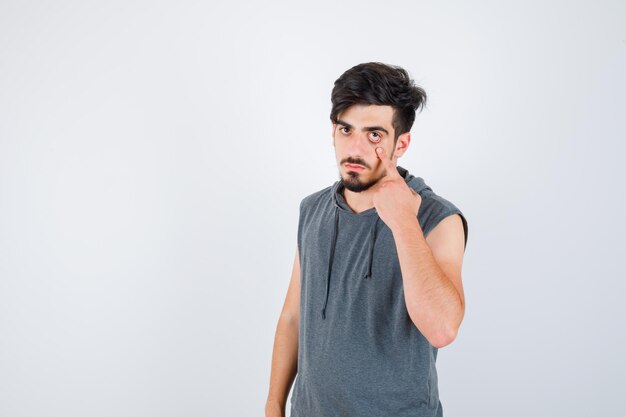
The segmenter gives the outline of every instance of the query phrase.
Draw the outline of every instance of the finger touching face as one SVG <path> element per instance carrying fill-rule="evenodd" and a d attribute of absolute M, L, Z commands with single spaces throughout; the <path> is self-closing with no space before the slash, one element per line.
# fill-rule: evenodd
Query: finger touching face
<path fill-rule="evenodd" d="M 396 152 L 393 157 L 389 157 L 386 150 L 382 147 L 376 147 L 376 153 L 381 162 L 382 165 L 386 172 L 386 175 L 391 176 L 399 176 L 399 174 L 396 167 L 397 163 L 397 159 L 398 157 Z"/>

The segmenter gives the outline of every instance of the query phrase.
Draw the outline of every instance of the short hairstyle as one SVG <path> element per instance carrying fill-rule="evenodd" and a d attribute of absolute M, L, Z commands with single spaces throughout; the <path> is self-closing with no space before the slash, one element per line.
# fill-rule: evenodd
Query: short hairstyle
<path fill-rule="evenodd" d="M 377 62 L 370 62 L 357 65 L 347 70 L 335 81 L 331 96 L 332 107 L 330 117 L 332 123 L 337 123 L 338 116 L 351 106 L 356 104 L 371 105 L 389 105 L 395 110 L 392 122 L 395 133 L 394 144 L 401 133 L 410 132 L 418 109 L 422 110 L 427 98 L 425 90 L 415 84 L 406 70 L 400 67 Z"/>

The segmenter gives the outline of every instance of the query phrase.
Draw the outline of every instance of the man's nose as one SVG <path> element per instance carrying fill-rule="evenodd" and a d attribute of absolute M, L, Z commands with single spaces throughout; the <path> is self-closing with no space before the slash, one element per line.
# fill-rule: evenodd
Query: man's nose
<path fill-rule="evenodd" d="M 353 155 L 365 155 L 372 150 L 371 149 L 369 140 L 367 136 L 369 132 L 356 132 L 352 134 L 350 142 L 350 150 Z"/>

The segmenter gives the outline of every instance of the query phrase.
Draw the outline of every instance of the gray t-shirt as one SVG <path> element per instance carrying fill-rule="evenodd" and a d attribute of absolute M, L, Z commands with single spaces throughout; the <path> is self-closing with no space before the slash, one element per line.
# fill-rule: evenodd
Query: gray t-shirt
<path fill-rule="evenodd" d="M 409 317 L 404 299 L 403 284 L 395 243 L 391 231 L 379 217 L 374 207 L 357 214 L 344 202 L 340 180 L 332 185 L 306 197 L 301 201 L 297 240 L 299 253 L 301 280 L 298 367 L 291 400 L 291 417 L 443 417 L 443 409 L 439 397 L 436 364 L 437 351 L 420 332 Z M 417 217 L 425 237 L 444 218 L 455 213 L 461 215 L 467 244 L 468 227 L 465 217 L 455 205 L 434 193 L 422 178 L 413 176 L 404 168 L 397 166 L 398 171 L 408 185 L 423 197 Z"/>

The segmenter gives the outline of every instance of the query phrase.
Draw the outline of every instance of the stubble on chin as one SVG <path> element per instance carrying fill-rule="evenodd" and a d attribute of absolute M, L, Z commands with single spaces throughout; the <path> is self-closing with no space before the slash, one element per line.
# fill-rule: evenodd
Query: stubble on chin
<path fill-rule="evenodd" d="M 362 192 L 367 190 L 376 184 L 382 177 L 370 180 L 368 182 L 364 182 L 360 180 L 360 175 L 357 173 L 347 173 L 347 179 L 343 177 L 340 172 L 341 183 L 344 187 L 350 191 L 355 192 Z"/>

